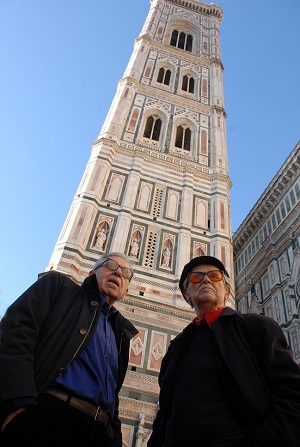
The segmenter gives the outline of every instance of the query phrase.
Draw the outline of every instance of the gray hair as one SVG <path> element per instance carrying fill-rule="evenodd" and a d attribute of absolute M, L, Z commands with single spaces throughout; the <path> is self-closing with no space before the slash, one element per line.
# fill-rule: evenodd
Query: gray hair
<path fill-rule="evenodd" d="M 102 255 L 95 263 L 92 269 L 93 272 L 97 267 L 98 267 L 107 259 L 111 257 L 119 257 L 126 261 L 128 264 L 131 270 L 133 270 L 131 262 L 128 256 L 123 253 L 115 252 L 110 252 Z"/>

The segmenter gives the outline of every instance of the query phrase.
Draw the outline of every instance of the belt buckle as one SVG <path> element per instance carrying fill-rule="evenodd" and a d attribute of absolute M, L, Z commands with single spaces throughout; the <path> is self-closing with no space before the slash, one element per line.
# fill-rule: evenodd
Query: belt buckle
<path fill-rule="evenodd" d="M 101 409 L 101 408 L 99 405 L 96 410 L 96 412 L 94 417 L 94 421 L 96 421 L 98 416 Z"/>

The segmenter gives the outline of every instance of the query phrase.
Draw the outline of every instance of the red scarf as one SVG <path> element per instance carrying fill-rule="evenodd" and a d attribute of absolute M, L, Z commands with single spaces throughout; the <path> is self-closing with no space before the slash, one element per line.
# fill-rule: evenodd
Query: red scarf
<path fill-rule="evenodd" d="M 222 307 L 218 308 L 217 307 L 214 311 L 210 312 L 204 316 L 201 320 L 197 317 L 194 318 L 192 322 L 194 324 L 201 325 L 204 321 L 204 319 L 212 330 L 212 322 L 214 322 L 218 319 L 224 308 Z"/>

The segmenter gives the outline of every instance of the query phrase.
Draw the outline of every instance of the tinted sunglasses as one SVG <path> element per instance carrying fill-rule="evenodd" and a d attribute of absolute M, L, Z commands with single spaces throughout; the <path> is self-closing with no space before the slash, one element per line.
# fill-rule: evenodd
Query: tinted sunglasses
<path fill-rule="evenodd" d="M 224 272 L 220 270 L 214 270 L 205 273 L 200 271 L 195 271 L 188 274 L 188 278 L 189 282 L 196 283 L 201 283 L 206 275 L 212 282 L 218 282 L 222 280 L 224 276 Z"/>
<path fill-rule="evenodd" d="M 120 268 L 123 277 L 124 277 L 130 281 L 132 279 L 133 275 L 133 271 L 129 268 L 121 266 L 114 260 L 110 258 L 107 258 L 99 265 L 93 270 L 95 270 L 104 265 L 110 269 L 110 270 L 115 271 L 119 268 Z"/>

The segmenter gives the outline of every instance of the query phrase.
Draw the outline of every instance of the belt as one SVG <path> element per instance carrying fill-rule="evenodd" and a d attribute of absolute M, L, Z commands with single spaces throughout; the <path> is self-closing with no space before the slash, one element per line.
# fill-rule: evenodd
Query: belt
<path fill-rule="evenodd" d="M 102 409 L 98 406 L 78 398 L 74 396 L 70 396 L 70 394 L 59 389 L 51 388 L 52 389 L 47 389 L 44 393 L 55 397 L 65 402 L 69 401 L 68 402 L 70 405 L 86 414 L 91 417 L 92 417 L 94 421 L 97 421 L 103 424 L 106 429 L 109 425 L 109 417 L 107 413 Z"/>

